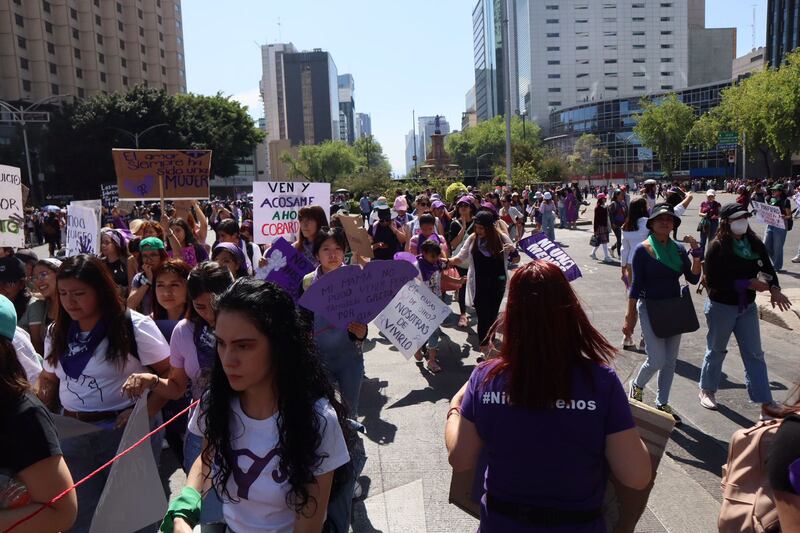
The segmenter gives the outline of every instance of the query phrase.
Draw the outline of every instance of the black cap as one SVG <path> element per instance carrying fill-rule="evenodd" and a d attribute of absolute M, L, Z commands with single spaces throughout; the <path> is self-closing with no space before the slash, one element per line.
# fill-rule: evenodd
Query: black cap
<path fill-rule="evenodd" d="M 652 230 L 651 225 L 652 221 L 659 216 L 667 214 L 672 216 L 674 220 L 674 227 L 677 228 L 681 225 L 681 219 L 674 212 L 674 208 L 670 204 L 664 203 L 659 203 L 654 206 L 649 217 L 648 216 L 647 227 L 648 229 Z"/>
<path fill-rule="evenodd" d="M 726 204 L 721 208 L 719 214 L 722 219 L 734 220 L 743 217 L 748 217 L 751 215 L 744 206 L 736 202 Z"/>
<path fill-rule="evenodd" d="M 391 219 L 391 213 L 390 209 L 388 205 L 380 205 L 375 208 L 377 212 L 378 220 L 387 221 Z"/>
<path fill-rule="evenodd" d="M 5 283 L 18 281 L 25 278 L 26 276 L 23 262 L 15 256 L 8 256 L 0 258 L 0 281 Z"/>
<path fill-rule="evenodd" d="M 485 227 L 493 227 L 496 220 L 495 215 L 490 211 L 481 209 L 474 217 L 474 223 Z"/>

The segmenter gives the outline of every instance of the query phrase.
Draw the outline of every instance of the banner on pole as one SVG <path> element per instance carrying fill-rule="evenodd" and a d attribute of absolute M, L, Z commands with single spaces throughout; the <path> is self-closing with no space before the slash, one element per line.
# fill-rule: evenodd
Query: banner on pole
<path fill-rule="evenodd" d="M 0 165 L 0 247 L 8 247 L 21 248 L 25 246 L 24 223 L 24 215 L 22 195 L 22 187 L 20 169 L 15 167 Z"/>
<path fill-rule="evenodd" d="M 752 205 L 755 210 L 756 219 L 765 224 L 781 229 L 785 229 L 785 221 L 779 207 L 769 205 L 765 203 L 752 201 Z"/>
<path fill-rule="evenodd" d="M 375 322 L 380 330 L 407 359 L 411 358 L 450 314 L 452 310 L 425 285 L 415 279 L 406 283 L 395 296 L 384 310 L 376 317 Z"/>
<path fill-rule="evenodd" d="M 562 271 L 570 282 L 574 281 L 582 276 L 580 269 L 573 259 L 557 244 L 549 239 L 544 232 L 539 232 L 519 242 L 518 245 L 519 250 L 525 253 L 534 260 L 541 259 L 557 265 Z"/>
<path fill-rule="evenodd" d="M 94 201 L 73 202 L 68 205 L 67 212 L 67 235 L 66 244 L 68 257 L 84 253 L 88 254 L 99 255 L 100 231 L 100 200 L 92 200 Z"/>
<path fill-rule="evenodd" d="M 159 179 L 163 179 L 164 195 L 165 200 L 190 199 L 208 199 L 210 194 L 211 150 L 153 150 L 113 149 L 112 153 L 117 177 L 118 194 L 120 199 L 133 201 L 142 200 L 160 200 Z"/>
<path fill-rule="evenodd" d="M 293 242 L 299 230 L 298 212 L 301 208 L 314 205 L 320 206 L 328 218 L 330 211 L 330 183 L 283 182 L 253 182 L 254 241 L 259 244 L 269 244 L 279 237 L 283 237 L 289 242 Z"/>

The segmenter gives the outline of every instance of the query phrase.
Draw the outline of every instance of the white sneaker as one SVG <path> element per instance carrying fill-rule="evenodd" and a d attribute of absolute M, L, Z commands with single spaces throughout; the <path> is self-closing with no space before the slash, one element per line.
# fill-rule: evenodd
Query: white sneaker
<path fill-rule="evenodd" d="M 613 259 L 611 257 L 607 256 L 605 256 L 602 261 L 604 263 L 609 263 L 613 262 Z"/>
<path fill-rule="evenodd" d="M 598 258 L 594 252 L 590 254 L 590 257 L 594 260 L 598 260 Z"/>
<path fill-rule="evenodd" d="M 800 255 L 798 255 L 792 258 L 791 257 L 791 262 L 794 263 L 800 263 Z"/>
<path fill-rule="evenodd" d="M 705 408 L 711 410 L 717 410 L 718 408 L 717 403 L 715 399 L 715 393 L 711 391 L 703 390 L 701 389 L 698 395 L 700 401 L 700 405 Z"/>

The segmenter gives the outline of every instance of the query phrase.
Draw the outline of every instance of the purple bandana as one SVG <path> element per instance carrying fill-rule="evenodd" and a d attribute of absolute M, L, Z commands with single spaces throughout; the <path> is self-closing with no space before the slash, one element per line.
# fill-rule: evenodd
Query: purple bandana
<path fill-rule="evenodd" d="M 416 257 L 417 262 L 422 278 L 425 282 L 429 281 L 432 276 L 436 272 L 443 270 L 442 262 L 437 261 L 434 265 L 425 260 L 424 256 L 421 254 Z"/>
<path fill-rule="evenodd" d="M 106 337 L 108 329 L 108 323 L 101 319 L 88 334 L 84 338 L 81 333 L 78 321 L 72 321 L 69 327 L 68 333 L 67 350 L 60 355 L 59 360 L 66 375 L 73 379 L 78 379 L 87 365 L 97 347 Z"/>

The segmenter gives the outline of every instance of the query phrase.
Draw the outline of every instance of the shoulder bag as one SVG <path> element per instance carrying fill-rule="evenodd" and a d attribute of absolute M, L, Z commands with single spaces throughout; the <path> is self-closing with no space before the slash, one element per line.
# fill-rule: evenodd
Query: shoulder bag
<path fill-rule="evenodd" d="M 671 298 L 654 300 L 644 299 L 649 321 L 654 332 L 659 338 L 666 338 L 685 333 L 697 331 L 700 326 L 692 301 L 688 285 L 681 288 L 681 296 Z"/>

